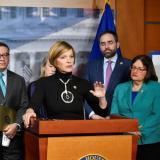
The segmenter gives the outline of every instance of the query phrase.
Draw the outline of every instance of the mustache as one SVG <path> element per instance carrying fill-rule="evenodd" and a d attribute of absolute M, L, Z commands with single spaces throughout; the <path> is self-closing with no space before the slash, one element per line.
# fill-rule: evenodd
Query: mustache
<path fill-rule="evenodd" d="M 104 52 L 111 51 L 113 50 L 110 49 L 105 49 Z"/>

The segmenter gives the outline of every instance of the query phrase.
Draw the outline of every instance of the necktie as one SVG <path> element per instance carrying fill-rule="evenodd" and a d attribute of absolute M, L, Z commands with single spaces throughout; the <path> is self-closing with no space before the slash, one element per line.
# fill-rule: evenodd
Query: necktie
<path fill-rule="evenodd" d="M 113 62 L 110 60 L 106 62 L 108 63 L 106 70 L 106 81 L 105 85 L 106 89 L 107 89 L 110 79 L 112 72 L 111 63 Z"/>
<path fill-rule="evenodd" d="M 5 75 L 1 72 L 0 73 L 0 85 L 2 92 L 5 97 L 6 93 L 6 87 L 2 77 Z"/>

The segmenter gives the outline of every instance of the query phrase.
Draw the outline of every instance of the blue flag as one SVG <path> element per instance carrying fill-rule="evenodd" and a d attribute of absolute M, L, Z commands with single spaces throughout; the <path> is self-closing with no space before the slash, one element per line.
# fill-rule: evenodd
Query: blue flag
<path fill-rule="evenodd" d="M 100 34 L 108 30 L 111 31 L 116 32 L 116 30 L 114 22 L 114 18 L 112 12 L 112 11 L 109 4 L 107 3 L 106 2 L 105 11 L 103 13 L 99 26 L 97 32 L 93 45 L 92 50 L 89 56 L 89 60 L 93 60 L 99 58 L 103 56 L 100 50 L 99 43 L 99 38 Z M 117 50 L 117 51 L 120 56 L 121 54 L 120 49 Z"/>

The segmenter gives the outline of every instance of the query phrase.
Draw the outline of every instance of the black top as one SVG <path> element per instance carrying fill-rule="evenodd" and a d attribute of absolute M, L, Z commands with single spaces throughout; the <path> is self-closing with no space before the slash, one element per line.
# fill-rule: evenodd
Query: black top
<path fill-rule="evenodd" d="M 48 77 L 42 78 L 37 81 L 36 88 L 32 98 L 31 97 L 30 105 L 37 113 L 38 109 L 38 105 L 39 106 L 43 104 L 44 105 L 49 119 L 84 119 L 84 111 L 83 107 L 84 99 L 86 100 L 93 109 L 95 109 L 99 108 L 99 103 L 98 98 L 93 96 L 89 91 L 91 88 L 91 86 L 88 81 L 77 77 L 72 75 L 71 73 L 67 74 L 63 74 L 57 71 L 55 75 Z M 65 83 L 67 83 L 65 88 Z"/>

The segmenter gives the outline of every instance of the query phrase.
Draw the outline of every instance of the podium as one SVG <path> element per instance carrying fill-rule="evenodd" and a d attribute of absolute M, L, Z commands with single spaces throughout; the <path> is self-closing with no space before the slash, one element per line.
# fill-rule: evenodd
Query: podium
<path fill-rule="evenodd" d="M 34 120 L 33 126 L 26 130 L 24 138 L 25 144 L 25 160 L 135 160 L 136 158 L 137 145 L 138 137 L 128 132 L 133 132 L 138 131 L 138 120 L 134 119 L 129 119 L 117 116 L 113 116 L 109 119 L 105 120 L 39 120 L 41 119 Z"/>

